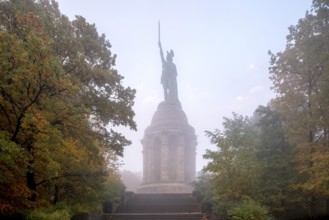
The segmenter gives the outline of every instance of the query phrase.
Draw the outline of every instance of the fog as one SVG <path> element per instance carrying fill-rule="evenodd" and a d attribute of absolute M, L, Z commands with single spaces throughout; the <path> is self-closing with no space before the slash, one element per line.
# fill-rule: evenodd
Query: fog
<path fill-rule="evenodd" d="M 145 128 L 150 125 L 152 117 L 158 105 L 163 99 L 163 91 L 160 83 L 161 69 L 161 63 L 158 45 L 158 20 L 161 20 L 161 40 L 164 51 L 172 49 L 175 53 L 174 62 L 177 67 L 178 94 L 182 107 L 188 118 L 189 124 L 195 128 L 198 141 L 197 152 L 197 172 L 207 163 L 202 157 L 206 149 L 213 149 L 203 131 L 221 128 L 222 118 L 231 116 L 233 112 L 244 115 L 251 115 L 258 105 L 266 105 L 271 98 L 276 95 L 270 90 L 271 84 L 268 76 L 269 57 L 267 53 L 269 49 L 275 53 L 284 49 L 289 26 L 296 24 L 310 7 L 311 1 L 306 0 L 250 1 L 199 1 L 195 0 L 183 1 L 166 0 L 156 1 L 103 1 L 99 0 L 91 1 L 72 0 L 68 1 L 60 0 L 59 5 L 61 11 L 72 19 L 77 15 L 81 15 L 86 18 L 88 22 L 95 23 L 99 33 L 105 33 L 112 45 L 112 52 L 117 54 L 116 70 L 125 77 L 123 84 L 137 90 L 134 108 L 136 115 L 135 120 L 138 127 L 138 132 L 120 128 L 126 137 L 132 141 L 132 145 L 125 149 L 124 157 L 120 159 L 123 164 L 122 169 L 138 172 L 142 171 L 142 145 L 140 141 L 143 137 Z"/>

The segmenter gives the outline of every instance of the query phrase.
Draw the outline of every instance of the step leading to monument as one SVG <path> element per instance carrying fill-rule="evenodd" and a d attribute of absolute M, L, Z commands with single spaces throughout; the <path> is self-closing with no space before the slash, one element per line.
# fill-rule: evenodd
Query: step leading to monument
<path fill-rule="evenodd" d="M 184 194 L 134 194 L 130 198 L 126 200 L 125 204 L 120 205 L 116 211 L 116 213 L 198 213 L 199 211 L 197 202 L 192 198 L 192 194 Z"/>
<path fill-rule="evenodd" d="M 88 214 L 88 217 L 83 219 L 86 220 L 115 220 L 123 220 L 127 219 L 131 220 L 136 219 L 141 219 L 148 220 L 146 219 L 159 220 L 175 220 L 173 219 L 182 220 L 200 220 L 205 216 L 201 213 L 135 213 L 127 214 L 129 213 L 123 214 L 98 214 L 94 213 L 96 214 Z"/>
<path fill-rule="evenodd" d="M 174 182 L 170 183 L 164 183 L 146 184 L 142 184 L 138 190 L 137 192 L 141 194 L 171 194 L 175 193 L 180 194 L 191 194 L 193 191 L 193 187 L 191 184 L 185 183 L 177 183 Z"/>

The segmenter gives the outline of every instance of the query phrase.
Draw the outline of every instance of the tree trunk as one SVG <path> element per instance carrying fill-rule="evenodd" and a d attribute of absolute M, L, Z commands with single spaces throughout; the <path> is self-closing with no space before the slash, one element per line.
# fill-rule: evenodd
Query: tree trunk
<path fill-rule="evenodd" d="M 33 169 L 30 164 L 27 169 L 26 175 L 27 187 L 31 190 L 31 194 L 29 198 L 31 201 L 35 201 L 36 199 L 36 185 L 34 173 Z"/>
<path fill-rule="evenodd" d="M 326 216 L 329 217 L 329 199 L 326 199 Z"/>
<path fill-rule="evenodd" d="M 30 160 L 29 161 L 29 165 L 27 167 L 26 175 L 27 187 L 30 189 L 31 193 L 30 197 L 28 198 L 32 201 L 36 201 L 36 189 L 37 185 L 35 181 L 35 177 L 33 167 L 34 160 L 33 159 L 34 155 L 33 154 L 33 148 L 30 143 L 27 148 L 27 151 L 32 155 L 32 159 Z"/>
<path fill-rule="evenodd" d="M 56 204 L 58 200 L 59 188 L 57 184 L 55 184 L 55 189 L 53 201 L 53 205 L 55 205 Z"/>

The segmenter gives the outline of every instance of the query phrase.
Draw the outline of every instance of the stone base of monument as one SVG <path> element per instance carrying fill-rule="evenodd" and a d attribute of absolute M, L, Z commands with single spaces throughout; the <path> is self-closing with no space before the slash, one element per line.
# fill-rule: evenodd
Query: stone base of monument
<path fill-rule="evenodd" d="M 137 193 L 144 194 L 158 194 L 171 193 L 169 194 L 178 193 L 186 193 L 191 194 L 193 191 L 193 186 L 187 183 L 178 183 L 172 182 L 174 183 L 163 183 L 149 184 L 145 184 L 141 185 L 139 189 L 138 188 Z"/>

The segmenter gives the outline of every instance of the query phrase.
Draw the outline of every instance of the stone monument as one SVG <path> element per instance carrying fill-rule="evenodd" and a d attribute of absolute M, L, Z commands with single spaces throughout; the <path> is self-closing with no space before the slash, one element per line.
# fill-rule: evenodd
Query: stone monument
<path fill-rule="evenodd" d="M 164 92 L 164 100 L 158 105 L 157 109 L 152 118 L 151 125 L 146 128 L 142 141 L 143 149 L 143 182 L 140 188 L 138 189 L 138 193 L 192 193 L 193 189 L 191 182 L 195 179 L 196 148 L 197 142 L 194 128 L 189 125 L 187 117 L 183 110 L 180 102 L 178 98 L 177 79 L 176 81 L 177 74 L 176 65 L 173 63 L 174 51 L 167 52 L 166 60 L 164 57 L 162 47 L 160 41 L 160 24 L 159 26 L 159 41 L 158 45 L 160 49 L 160 55 L 162 63 L 162 69 L 161 82 Z"/>

